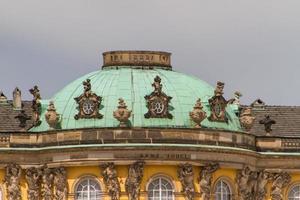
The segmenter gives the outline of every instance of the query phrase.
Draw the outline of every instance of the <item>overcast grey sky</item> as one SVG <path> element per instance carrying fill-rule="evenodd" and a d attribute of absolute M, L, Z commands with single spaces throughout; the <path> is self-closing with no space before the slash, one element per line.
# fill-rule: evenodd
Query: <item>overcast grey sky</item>
<path fill-rule="evenodd" d="M 300 105 L 300 78 L 300 0 L 294 0 L 155 0 L 81 0 L 49 0 L 45 1 L 37 0 L 16 1 L 12 0 L 0 0 L 0 88 L 10 98 L 14 87 L 19 86 L 23 93 L 24 98 L 31 99 L 28 91 L 35 83 L 40 86 L 43 98 L 50 98 L 65 85 L 75 79 L 89 72 L 98 70 L 102 63 L 102 52 L 110 50 L 159 50 L 172 52 L 172 64 L 174 70 L 194 75 L 214 86 L 217 79 L 225 82 L 225 94 L 229 99 L 235 90 L 243 92 L 242 103 L 250 103 L 257 98 L 264 100 L 267 104 L 286 105 Z"/>

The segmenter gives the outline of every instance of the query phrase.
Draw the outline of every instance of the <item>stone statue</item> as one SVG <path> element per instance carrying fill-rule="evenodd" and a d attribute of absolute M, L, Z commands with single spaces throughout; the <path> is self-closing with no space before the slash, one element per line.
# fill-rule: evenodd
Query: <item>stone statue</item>
<path fill-rule="evenodd" d="M 282 190 L 289 184 L 291 180 L 291 176 L 286 172 L 280 172 L 282 173 L 277 173 L 273 175 L 273 181 L 271 189 L 271 199 L 274 200 L 283 200 L 283 192 Z"/>
<path fill-rule="evenodd" d="M 129 166 L 128 176 L 125 183 L 125 189 L 128 194 L 129 200 L 138 200 L 140 192 L 140 186 L 143 176 L 144 168 L 144 164 L 146 164 L 142 161 L 138 161 Z"/>
<path fill-rule="evenodd" d="M 117 171 L 116 171 L 114 163 L 110 162 L 110 163 L 103 164 L 101 167 L 102 169 L 102 175 L 108 192 L 111 198 L 111 200 L 119 200 L 120 198 L 120 191 L 121 193 L 120 184 L 117 175 Z"/>
<path fill-rule="evenodd" d="M 54 187 L 55 195 L 54 193 L 55 200 L 66 200 L 67 198 L 67 182 L 66 171 L 64 167 L 59 167 L 54 169 Z"/>
<path fill-rule="evenodd" d="M 58 127 L 60 120 L 60 113 L 59 115 L 56 111 L 56 109 L 53 101 L 50 101 L 47 111 L 45 114 L 45 118 L 51 130 L 52 129 L 56 129 Z"/>
<path fill-rule="evenodd" d="M 267 193 L 266 186 L 268 182 L 272 179 L 272 174 L 264 170 L 263 170 L 259 172 L 258 173 L 256 188 L 256 200 L 265 200 L 266 194 Z"/>
<path fill-rule="evenodd" d="M 265 126 L 265 130 L 267 134 L 271 133 L 272 129 L 273 128 L 271 128 L 273 124 L 276 124 L 276 121 L 271 119 L 269 115 L 266 115 L 264 119 L 260 120 L 259 123 L 264 125 Z"/>
<path fill-rule="evenodd" d="M 177 174 L 182 186 L 182 192 L 184 192 L 187 200 L 193 200 L 195 196 L 195 192 L 194 179 L 193 167 L 191 164 L 185 163 L 186 164 L 181 164 L 178 169 Z"/>
<path fill-rule="evenodd" d="M 245 108 L 241 113 L 240 117 L 240 121 L 241 125 L 246 131 L 250 131 L 253 126 L 255 118 L 256 117 L 253 117 L 251 110 L 251 108 Z"/>
<path fill-rule="evenodd" d="M 240 98 L 242 97 L 242 93 L 238 91 L 237 90 L 234 94 L 234 99 L 232 100 L 232 104 L 234 104 L 240 106 Z"/>
<path fill-rule="evenodd" d="M 195 128 L 201 128 L 201 123 L 206 117 L 206 113 L 207 112 L 203 111 L 203 107 L 201 103 L 201 99 L 199 98 L 196 103 L 192 112 L 190 112 L 190 117 L 193 121 L 194 123 L 195 121 Z"/>
<path fill-rule="evenodd" d="M 28 196 L 28 200 L 39 200 L 40 198 L 40 174 L 39 169 L 35 168 L 36 167 L 32 167 L 28 169 L 26 169 L 25 173 L 26 181 L 27 179 L 28 188 L 28 192 L 27 190 Z"/>
<path fill-rule="evenodd" d="M 154 93 L 158 94 L 159 96 L 162 92 L 162 88 L 161 79 L 159 76 L 156 76 L 154 79 L 154 83 L 152 85 L 154 88 Z"/>
<path fill-rule="evenodd" d="M 128 127 L 129 118 L 131 117 L 131 113 L 132 111 L 127 109 L 127 105 L 126 104 L 122 98 L 119 99 L 119 104 L 118 109 L 113 112 L 114 119 L 115 117 L 120 123 L 119 127 Z"/>
<path fill-rule="evenodd" d="M 0 92 L 0 104 L 3 103 L 7 103 L 7 98 L 1 90 Z"/>
<path fill-rule="evenodd" d="M 87 96 L 89 96 L 89 94 L 91 91 L 91 86 L 90 79 L 85 79 L 87 80 L 83 81 L 84 90 L 84 94 Z"/>
<path fill-rule="evenodd" d="M 33 88 L 29 90 L 30 92 L 33 96 L 32 104 L 33 116 L 33 121 L 34 119 L 33 124 L 35 126 L 39 126 L 41 122 L 40 120 L 41 108 L 41 104 L 40 99 L 41 101 L 40 89 L 39 91 L 38 86 L 34 86 Z"/>
<path fill-rule="evenodd" d="M 19 120 L 19 127 L 23 129 L 24 131 L 27 125 L 27 121 L 31 119 L 32 118 L 25 113 L 25 112 L 26 111 L 22 109 L 20 113 L 16 116 L 14 117 Z"/>
<path fill-rule="evenodd" d="M 200 192 L 203 200 L 209 200 L 210 198 L 211 190 L 212 178 L 212 174 L 219 169 L 219 164 L 215 163 L 211 163 L 201 168 L 200 177 L 200 183 L 199 181 L 200 187 Z"/>
<path fill-rule="evenodd" d="M 255 179 L 253 180 L 254 176 L 255 177 L 254 173 L 256 172 L 251 171 L 249 167 L 247 166 L 238 172 L 236 180 L 238 187 L 238 193 L 241 199 L 242 200 L 253 200 L 255 195 L 254 193 L 255 187 Z"/>
<path fill-rule="evenodd" d="M 225 83 L 218 81 L 217 80 L 217 85 L 214 92 L 215 94 L 215 96 L 221 96 L 225 93 L 223 92 Z"/>
<path fill-rule="evenodd" d="M 53 188 L 54 175 L 51 169 L 46 166 L 48 165 L 44 165 L 40 170 L 41 182 L 41 194 L 42 200 L 52 200 L 53 198 L 52 188 Z"/>
<path fill-rule="evenodd" d="M 10 200 L 21 200 L 21 196 L 20 181 L 22 170 L 20 166 L 16 164 L 10 164 L 5 167 L 6 174 L 5 175 L 4 183 L 6 184 L 7 194 L 7 199 Z"/>

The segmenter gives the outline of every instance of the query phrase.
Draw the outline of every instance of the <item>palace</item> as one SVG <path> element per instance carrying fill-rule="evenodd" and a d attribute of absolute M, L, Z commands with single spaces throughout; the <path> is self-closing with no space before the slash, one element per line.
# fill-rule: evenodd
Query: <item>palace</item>
<path fill-rule="evenodd" d="M 241 92 L 236 92 L 231 99 L 225 99 L 224 94 L 226 87 L 222 81 L 216 81 L 216 85 L 212 86 L 197 78 L 174 71 L 171 65 L 171 54 L 166 52 L 146 51 L 113 51 L 103 53 L 103 66 L 95 71 L 83 76 L 67 85 L 50 99 L 43 99 L 42 89 L 35 85 L 29 91 L 33 97 L 31 101 L 22 100 L 20 88 L 13 90 L 13 100 L 8 100 L 2 91 L 0 95 L 0 199 L 15 200 L 176 200 L 300 200 L 300 106 L 268 106 L 259 98 L 250 105 L 244 105 L 240 103 Z"/>

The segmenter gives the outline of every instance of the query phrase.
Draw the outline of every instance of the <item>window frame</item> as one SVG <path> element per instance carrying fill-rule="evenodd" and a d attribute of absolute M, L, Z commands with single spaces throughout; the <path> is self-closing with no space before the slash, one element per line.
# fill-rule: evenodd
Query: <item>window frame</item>
<path fill-rule="evenodd" d="M 289 195 L 292 190 L 296 187 L 298 186 L 299 188 L 299 193 L 300 191 L 300 182 L 298 181 L 296 182 L 294 182 L 290 184 L 287 188 L 286 192 L 286 196 L 285 194 L 287 200 L 289 200 Z M 299 200 L 300 200 L 300 199 L 299 197 Z M 300 194 L 299 196 L 300 197 Z"/>
<path fill-rule="evenodd" d="M 77 200 L 76 194 L 77 196 L 77 190 L 79 186 L 83 181 L 87 180 L 91 180 L 97 183 L 99 187 L 100 191 L 100 200 L 104 200 L 104 196 L 105 188 L 104 189 L 102 182 L 101 184 L 101 180 L 100 182 L 97 177 L 92 175 L 83 175 L 85 176 L 78 177 L 73 187 L 74 200 Z"/>
<path fill-rule="evenodd" d="M 228 177 L 222 176 L 215 180 L 211 193 L 212 199 L 215 200 L 217 199 L 216 192 L 217 187 L 218 183 L 222 181 L 223 182 L 226 184 L 227 184 L 228 187 L 231 195 L 231 199 L 229 200 L 234 200 L 235 198 L 235 188 L 233 187 L 232 180 Z"/>
<path fill-rule="evenodd" d="M 172 189 L 172 200 L 175 200 L 175 196 L 176 188 L 174 182 L 172 178 L 163 174 L 156 174 L 147 181 L 146 187 L 145 192 L 146 190 L 146 199 L 149 200 L 150 200 L 149 195 L 149 188 L 152 182 L 158 179 L 163 179 L 169 183 L 171 185 Z"/>

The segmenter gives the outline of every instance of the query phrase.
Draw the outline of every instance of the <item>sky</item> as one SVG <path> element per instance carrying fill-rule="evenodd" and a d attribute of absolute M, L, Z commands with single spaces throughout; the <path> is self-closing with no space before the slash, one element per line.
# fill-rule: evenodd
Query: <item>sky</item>
<path fill-rule="evenodd" d="M 259 97 L 269 105 L 300 105 L 300 94 L 299 90 L 300 82 L 300 0 L 294 0 L 147 0 L 32 0 L 21 1 L 13 0 L 0 0 L 0 89 L 5 93 L 7 97 L 12 98 L 12 91 L 17 85 L 22 91 L 23 99 L 32 99 L 28 89 L 35 85 L 39 85 L 43 99 L 48 99 L 70 82 L 90 72 L 100 70 L 102 63 L 102 52 L 113 50 L 152 50 L 167 51 L 172 53 L 172 65 L 174 70 L 195 76 L 214 86 L 218 80 L 225 82 L 225 97 L 232 98 L 234 91 L 240 91 L 243 95 L 240 101 L 244 104 L 249 104 Z"/>

